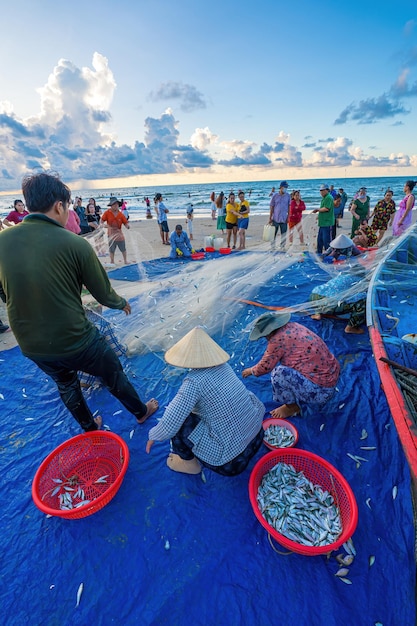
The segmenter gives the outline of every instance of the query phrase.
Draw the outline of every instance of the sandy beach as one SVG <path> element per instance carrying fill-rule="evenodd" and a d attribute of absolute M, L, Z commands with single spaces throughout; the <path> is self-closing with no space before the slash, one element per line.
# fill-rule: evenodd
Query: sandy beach
<path fill-rule="evenodd" d="M 127 255 L 129 263 L 135 263 L 152 260 L 169 256 L 170 247 L 162 244 L 158 225 L 155 217 L 151 219 L 143 219 L 130 222 L 130 230 L 124 229 L 126 239 Z M 305 245 L 301 246 L 299 242 L 298 233 L 294 232 L 294 243 L 291 247 L 287 241 L 286 251 L 290 253 L 295 253 L 305 250 L 315 251 L 317 232 L 317 214 L 308 213 L 303 218 L 303 228 Z M 193 224 L 193 246 L 197 250 L 205 247 L 205 238 L 214 235 L 222 239 L 226 247 L 226 232 L 216 231 L 216 220 L 212 220 L 208 217 L 194 217 Z M 246 250 L 270 250 L 270 244 L 262 240 L 264 226 L 268 223 L 268 217 L 264 215 L 256 215 L 251 217 L 246 237 Z M 9 349 L 17 345 L 12 331 L 9 330 L 0 335 L 0 351 Z M 115 258 L 115 263 L 112 267 L 108 254 L 99 257 L 106 269 L 110 270 L 123 265 L 123 260 L 120 251 L 116 249 Z M 351 215 L 346 210 L 338 234 L 350 235 L 351 221 Z M 184 231 L 187 227 L 184 219 L 172 219 L 168 221 L 170 232 L 174 230 L 176 224 L 182 224 Z M 0 301 L 0 318 L 4 323 L 8 323 L 5 304 Z M 116 291 L 124 285 L 118 281 L 111 281 Z M 416 220 L 417 212 L 413 210 L 413 224 Z M 390 228 L 386 233 L 391 234 Z"/>

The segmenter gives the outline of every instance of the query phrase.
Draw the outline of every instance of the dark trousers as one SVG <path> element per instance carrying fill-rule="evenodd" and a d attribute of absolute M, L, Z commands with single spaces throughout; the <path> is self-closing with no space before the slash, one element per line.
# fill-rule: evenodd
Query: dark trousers
<path fill-rule="evenodd" d="M 273 226 L 275 227 L 274 241 L 274 243 L 277 236 L 278 230 L 280 230 L 281 234 L 281 239 L 280 244 L 282 247 L 285 246 L 286 236 L 288 225 L 286 222 L 278 222 L 272 221 Z"/>
<path fill-rule="evenodd" d="M 317 254 L 320 254 L 328 249 L 330 245 L 331 237 L 331 231 L 332 227 L 330 226 L 320 227 L 319 228 L 317 242 Z"/>
<path fill-rule="evenodd" d="M 221 475 L 228 476 L 234 476 L 239 474 L 245 470 L 249 462 L 259 449 L 262 443 L 264 434 L 263 427 L 246 448 L 243 452 L 230 461 L 220 466 L 213 466 L 208 463 L 198 459 L 202 465 Z M 194 443 L 187 438 L 199 423 L 200 419 L 196 414 L 191 413 L 186 419 L 177 433 L 171 440 L 172 451 L 185 460 L 192 460 L 195 456 L 192 450 Z"/>
<path fill-rule="evenodd" d="M 57 385 L 61 398 L 65 405 L 84 431 L 91 431 L 97 429 L 93 416 L 83 396 L 79 380 L 76 371 L 82 371 L 101 378 L 108 389 L 122 404 L 122 405 L 139 420 L 147 413 L 147 407 L 143 402 L 123 371 L 122 365 L 114 352 L 108 345 L 103 336 L 96 330 L 96 338 L 86 348 L 75 355 L 55 361 L 32 359 L 42 371 L 52 378 Z"/>

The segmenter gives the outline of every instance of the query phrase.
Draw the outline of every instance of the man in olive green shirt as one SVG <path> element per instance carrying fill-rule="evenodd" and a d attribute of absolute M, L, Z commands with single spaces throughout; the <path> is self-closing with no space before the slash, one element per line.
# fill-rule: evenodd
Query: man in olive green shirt
<path fill-rule="evenodd" d="M 314 213 L 318 213 L 318 225 L 319 227 L 317 239 L 317 254 L 320 254 L 329 248 L 332 237 L 332 228 L 335 222 L 334 213 L 334 206 L 333 199 L 329 191 L 329 184 L 322 184 L 320 188 L 320 193 L 322 197 L 320 208 L 312 211 Z"/>
<path fill-rule="evenodd" d="M 158 402 L 153 398 L 145 404 L 127 378 L 116 355 L 92 323 L 86 318 L 81 299 L 81 290 L 84 285 L 98 302 L 110 308 L 124 310 L 127 315 L 131 313 L 131 305 L 114 291 L 102 266 L 88 241 L 66 230 L 71 191 L 57 176 L 42 173 L 24 178 L 22 188 L 29 214 L 18 227 L 0 232 L 0 297 L 6 302 L 10 325 L 23 354 L 32 360 L 55 381 L 64 403 L 85 432 L 101 426 L 101 417 L 94 419 L 81 391 L 77 370 L 100 377 L 111 393 L 142 423 L 158 408 Z"/>

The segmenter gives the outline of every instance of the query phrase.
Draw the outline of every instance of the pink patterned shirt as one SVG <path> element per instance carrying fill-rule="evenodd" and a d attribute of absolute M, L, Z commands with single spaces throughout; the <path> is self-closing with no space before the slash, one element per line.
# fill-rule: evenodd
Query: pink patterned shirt
<path fill-rule="evenodd" d="M 277 364 L 292 368 L 316 384 L 322 387 L 333 387 L 337 382 L 340 371 L 340 364 L 327 347 L 323 340 L 304 326 L 295 322 L 289 322 L 284 326 L 278 329 L 268 341 L 267 348 L 262 358 L 252 369 L 253 375 L 260 376 L 272 371 Z"/>

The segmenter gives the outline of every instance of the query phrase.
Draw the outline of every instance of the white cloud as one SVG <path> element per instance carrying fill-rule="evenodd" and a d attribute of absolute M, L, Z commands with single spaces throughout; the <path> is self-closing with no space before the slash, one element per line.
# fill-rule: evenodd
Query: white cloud
<path fill-rule="evenodd" d="M 323 139 L 311 137 L 312 141 L 301 149 L 292 144 L 290 134 L 282 130 L 272 140 L 268 138 L 260 144 L 244 138 L 222 139 L 208 127 L 197 127 L 185 143 L 181 143 L 179 123 L 170 107 L 159 118 L 147 117 L 144 121 L 145 133 L 143 142 L 135 141 L 133 145 L 119 144 L 109 132 L 110 110 L 116 87 L 116 81 L 105 57 L 95 52 L 91 67 L 78 68 L 71 62 L 62 58 L 53 69 L 44 86 L 38 90 L 40 97 L 40 110 L 38 114 L 26 119 L 19 119 L 14 112 L 12 104 L 7 101 L 0 103 L 0 184 L 4 190 L 18 186 L 23 175 L 31 170 L 50 169 L 59 172 L 63 179 L 69 182 L 79 179 L 101 179 L 148 174 L 184 173 L 223 166 L 223 171 L 233 167 L 244 167 L 249 170 L 312 167 L 332 167 L 352 165 L 357 167 L 376 166 L 415 166 L 416 158 L 401 154 L 385 156 L 368 156 L 360 146 L 354 146 L 351 140 L 345 137 Z M 397 80 L 395 88 L 410 94 L 415 87 L 407 83 L 408 73 L 404 70 Z"/>
<path fill-rule="evenodd" d="M 204 151 L 208 149 L 210 145 L 215 145 L 218 139 L 218 135 L 212 133 L 208 127 L 203 128 L 196 128 L 190 139 L 191 145 L 198 150 Z"/>

